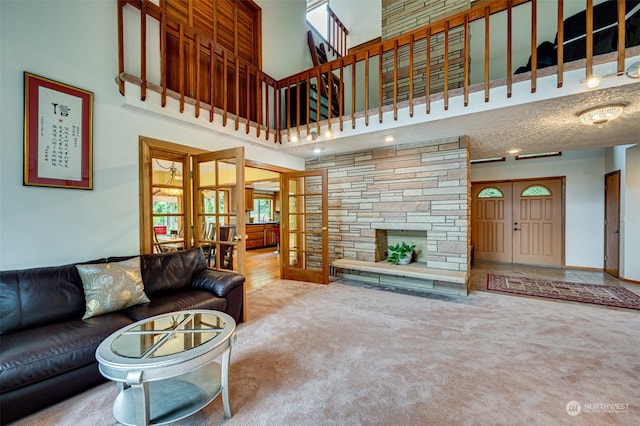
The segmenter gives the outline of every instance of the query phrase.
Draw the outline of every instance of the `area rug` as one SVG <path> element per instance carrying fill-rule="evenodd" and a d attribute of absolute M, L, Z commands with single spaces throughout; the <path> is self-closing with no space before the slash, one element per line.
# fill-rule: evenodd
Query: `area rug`
<path fill-rule="evenodd" d="M 640 296 L 623 287 L 619 287 L 552 280 L 518 276 L 508 276 L 488 274 L 487 279 L 487 290 L 530 296 L 563 300 L 593 304 L 640 310 Z"/>

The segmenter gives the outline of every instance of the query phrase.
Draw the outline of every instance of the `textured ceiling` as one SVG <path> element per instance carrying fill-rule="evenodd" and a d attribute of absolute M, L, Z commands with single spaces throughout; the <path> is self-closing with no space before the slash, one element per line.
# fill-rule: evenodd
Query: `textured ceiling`
<path fill-rule="evenodd" d="M 391 129 L 395 139 L 393 144 L 411 143 L 421 141 L 437 141 L 445 138 L 469 135 L 471 142 L 471 159 L 505 156 L 510 149 L 516 148 L 521 150 L 520 154 L 575 150 L 636 143 L 640 142 L 640 82 L 588 92 L 473 113 L 395 128 Z M 283 151 L 305 158 L 363 150 L 388 145 L 384 140 L 384 136 L 390 133 L 390 128 L 359 135 L 342 137 L 321 143 L 283 146 Z M 620 118 L 599 126 L 588 126 L 581 123 L 577 114 L 585 109 L 622 101 L 627 104 Z M 312 152 L 317 147 L 323 149 L 320 154 Z"/>

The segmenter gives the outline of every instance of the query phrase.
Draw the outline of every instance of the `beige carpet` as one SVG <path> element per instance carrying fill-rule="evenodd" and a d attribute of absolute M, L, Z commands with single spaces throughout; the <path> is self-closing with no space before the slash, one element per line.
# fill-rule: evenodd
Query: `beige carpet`
<path fill-rule="evenodd" d="M 239 325 L 237 343 L 232 352 L 230 392 L 233 418 L 225 421 L 220 398 L 178 425 L 385 425 L 503 424 L 552 425 L 560 424 L 640 425 L 640 314 L 636 311 L 525 298 L 485 292 L 473 292 L 469 297 L 452 301 L 412 296 L 335 283 L 324 286 L 282 280 L 248 294 L 250 322 Z M 111 405 L 115 395 L 115 384 L 108 383 L 20 421 L 18 425 L 112 425 Z"/>

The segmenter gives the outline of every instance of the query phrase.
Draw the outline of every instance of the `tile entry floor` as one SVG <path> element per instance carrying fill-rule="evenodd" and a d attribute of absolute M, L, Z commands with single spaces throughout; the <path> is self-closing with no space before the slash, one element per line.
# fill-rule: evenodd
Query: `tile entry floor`
<path fill-rule="evenodd" d="M 640 285 L 622 281 L 602 271 L 585 270 L 579 269 L 545 267 L 516 264 L 508 264 L 492 262 L 475 261 L 471 269 L 471 282 L 473 291 L 481 291 L 486 289 L 487 274 L 491 273 L 495 274 L 517 276 L 525 276 L 566 281 L 571 282 L 624 287 L 633 292 L 640 295 Z"/>

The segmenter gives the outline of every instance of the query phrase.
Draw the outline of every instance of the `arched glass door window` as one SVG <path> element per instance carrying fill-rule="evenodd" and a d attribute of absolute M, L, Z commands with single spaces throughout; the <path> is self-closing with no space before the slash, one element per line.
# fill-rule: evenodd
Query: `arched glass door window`
<path fill-rule="evenodd" d="M 479 192 L 477 197 L 480 198 L 502 198 L 504 197 L 503 192 L 498 189 L 493 187 L 489 187 L 484 189 Z"/>
<path fill-rule="evenodd" d="M 548 188 L 545 187 L 541 185 L 534 185 L 527 187 L 521 194 L 521 196 L 526 197 L 531 197 L 550 196 L 552 195 Z"/>

